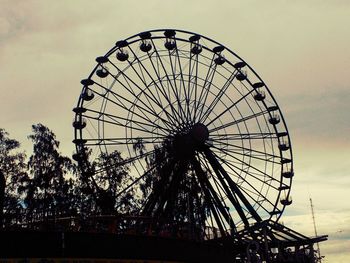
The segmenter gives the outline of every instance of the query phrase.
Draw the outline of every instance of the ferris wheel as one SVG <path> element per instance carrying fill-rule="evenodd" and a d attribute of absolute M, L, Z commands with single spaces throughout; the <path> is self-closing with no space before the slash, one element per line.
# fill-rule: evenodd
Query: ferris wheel
<path fill-rule="evenodd" d="M 225 46 L 207 37 L 183 30 L 163 29 L 143 32 L 119 41 L 104 55 L 96 58 L 96 66 L 88 77 L 80 82 L 83 86 L 76 108 L 74 122 L 76 152 L 73 156 L 82 167 L 90 167 L 87 180 L 100 189 L 107 189 L 116 181 L 115 206 L 118 211 L 131 211 L 135 216 L 147 216 L 164 220 L 180 221 L 219 229 L 222 234 L 230 233 L 264 220 L 278 220 L 286 207 L 291 204 L 290 190 L 294 173 L 291 144 L 288 130 L 279 106 L 265 83 L 245 61 Z M 115 170 L 124 167 L 122 177 L 113 178 Z"/>

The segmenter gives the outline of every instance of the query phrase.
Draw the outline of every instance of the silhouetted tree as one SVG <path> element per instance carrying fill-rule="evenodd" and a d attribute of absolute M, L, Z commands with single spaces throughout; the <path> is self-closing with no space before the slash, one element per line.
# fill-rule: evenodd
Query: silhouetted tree
<path fill-rule="evenodd" d="M 134 209 L 133 191 L 131 190 L 126 193 L 122 195 L 118 196 L 118 192 L 126 186 L 130 181 L 129 169 L 127 165 L 123 164 L 124 161 L 119 151 L 114 151 L 110 154 L 102 153 L 99 157 L 93 164 L 94 168 L 96 172 L 96 182 L 99 187 L 97 190 L 98 198 L 98 204 L 102 211 L 102 213 L 111 213 L 116 212 L 129 213 Z"/>
<path fill-rule="evenodd" d="M 48 128 L 41 124 L 32 125 L 32 134 L 27 137 L 33 142 L 33 153 L 30 157 L 28 164 L 31 177 L 30 183 L 28 186 L 25 201 L 28 208 L 29 215 L 35 212 L 40 212 L 41 218 L 48 218 L 49 214 L 62 215 L 70 214 L 73 212 L 72 203 L 70 197 L 73 193 L 72 189 L 73 185 L 72 181 L 67 180 L 73 169 L 71 160 L 67 157 L 61 155 L 59 151 L 59 142 L 56 138 L 55 134 Z"/>
<path fill-rule="evenodd" d="M 204 196 L 199 185 L 197 176 L 192 167 L 191 159 L 196 157 L 186 153 L 187 149 L 176 144 L 171 140 L 165 140 L 161 147 L 156 147 L 153 155 L 147 160 L 148 168 L 152 167 L 156 165 L 155 169 L 145 177 L 143 182 L 140 187 L 144 197 L 147 201 L 143 209 L 143 215 L 153 217 L 165 222 L 175 223 L 181 225 L 187 224 L 192 235 L 201 235 L 201 231 L 205 230 L 205 222 L 208 215 L 209 208 L 205 201 Z M 133 149 L 136 151 L 143 148 L 139 145 Z"/>
<path fill-rule="evenodd" d="M 24 152 L 19 151 L 20 143 L 16 140 L 12 139 L 8 137 L 9 135 L 4 129 L 0 129 L 0 228 L 2 228 L 4 223 L 4 217 L 9 224 L 14 220 L 16 215 L 18 214 L 18 210 L 21 208 L 20 201 L 20 194 L 24 189 L 26 182 L 28 182 L 28 177 L 26 171 L 25 156 Z"/>

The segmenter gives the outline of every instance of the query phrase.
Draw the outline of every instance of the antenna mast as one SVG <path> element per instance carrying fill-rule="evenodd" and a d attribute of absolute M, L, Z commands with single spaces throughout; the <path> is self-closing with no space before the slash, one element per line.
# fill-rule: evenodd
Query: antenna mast
<path fill-rule="evenodd" d="M 314 208 L 311 197 L 310 196 L 310 201 L 312 216 L 313 223 L 315 236 L 316 237 L 318 236 L 316 227 L 314 211 Z M 321 263 L 322 262 L 322 258 L 320 252 L 319 244 L 317 241 L 316 245 L 317 243 L 317 256 L 316 260 Z"/>

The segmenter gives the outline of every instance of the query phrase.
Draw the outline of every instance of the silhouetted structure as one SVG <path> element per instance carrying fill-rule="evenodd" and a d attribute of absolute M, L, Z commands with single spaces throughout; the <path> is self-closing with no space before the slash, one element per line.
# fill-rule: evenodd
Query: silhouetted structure
<path fill-rule="evenodd" d="M 49 253 L 47 257 L 95 257 L 170 260 L 192 262 L 315 262 L 313 243 L 326 240 L 326 236 L 309 238 L 278 223 L 284 209 L 292 203 L 290 193 L 293 176 L 293 159 L 289 133 L 281 111 L 267 86 L 251 67 L 232 51 L 215 41 L 201 35 L 179 30 L 166 29 L 143 32 L 118 42 L 110 51 L 96 59 L 97 65 L 87 79 L 81 81 L 83 88 L 76 107 L 73 123 L 76 149 L 73 158 L 78 162 L 81 173 L 81 192 L 87 202 L 75 216 L 60 218 L 46 210 L 46 222 L 33 220 L 23 225 L 24 229 L 53 231 L 50 237 L 54 243 L 64 248 Z M 112 248 L 122 246 L 122 251 L 117 252 Z M 57 230 L 62 233 L 62 240 L 56 234 Z M 63 236 L 70 241 L 62 244 Z M 37 235 L 34 231 L 27 235 Z M 39 241 L 44 236 L 36 236 Z"/>

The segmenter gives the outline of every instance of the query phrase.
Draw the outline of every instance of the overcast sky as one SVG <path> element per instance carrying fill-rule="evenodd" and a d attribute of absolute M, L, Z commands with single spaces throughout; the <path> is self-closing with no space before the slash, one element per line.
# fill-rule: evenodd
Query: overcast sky
<path fill-rule="evenodd" d="M 293 205 L 288 207 L 281 220 L 287 225 L 307 235 L 313 235 L 309 197 L 313 197 L 319 234 L 329 234 L 329 241 L 321 244 L 322 254 L 326 256 L 326 262 L 350 262 L 350 176 L 349 172 L 350 146 L 350 0 L 300 0 L 292 1 L 252 0 L 238 1 L 234 0 L 212 1 L 203 0 L 93 1 L 74 1 L 70 0 L 50 1 L 32 1 L 0 0 L 0 127 L 6 129 L 12 137 L 20 141 L 24 149 L 31 153 L 31 145 L 27 138 L 31 131 L 31 125 L 41 122 L 54 131 L 61 142 L 61 153 L 71 156 L 73 149 L 72 109 L 76 104 L 81 88 L 79 81 L 88 76 L 95 64 L 94 59 L 109 50 L 116 41 L 146 30 L 160 28 L 172 28 L 193 31 L 214 39 L 233 50 L 253 67 L 269 86 L 282 110 L 291 134 L 296 173 L 292 187 Z"/>

